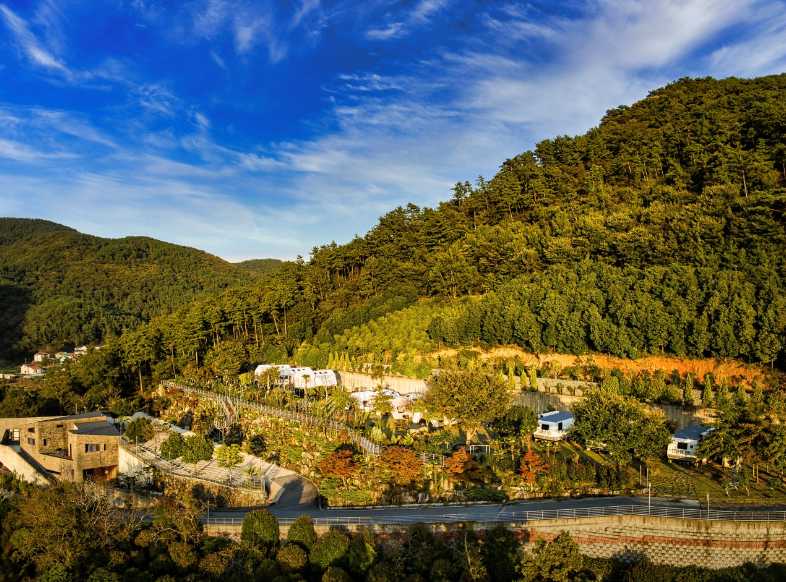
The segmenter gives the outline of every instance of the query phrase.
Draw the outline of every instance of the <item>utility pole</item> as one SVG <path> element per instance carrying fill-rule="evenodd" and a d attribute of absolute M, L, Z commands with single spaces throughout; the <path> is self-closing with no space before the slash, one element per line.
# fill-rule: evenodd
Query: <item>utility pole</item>
<path fill-rule="evenodd" d="M 648 499 L 648 515 L 651 515 L 651 484 L 649 476 L 649 468 L 647 465 L 647 477 Z"/>

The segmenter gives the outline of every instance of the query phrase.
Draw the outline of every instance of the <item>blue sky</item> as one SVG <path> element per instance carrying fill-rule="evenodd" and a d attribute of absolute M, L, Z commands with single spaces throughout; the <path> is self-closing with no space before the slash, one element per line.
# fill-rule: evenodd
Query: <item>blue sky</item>
<path fill-rule="evenodd" d="M 0 0 L 0 215 L 48 218 L 100 236 L 144 235 L 201 248 L 228 259 L 307 256 L 315 244 L 346 241 L 370 228 L 381 214 L 407 201 L 429 206 L 448 197 L 454 182 L 493 174 L 502 160 L 528 149 L 545 136 L 580 133 L 594 125 L 608 108 L 644 97 L 648 91 L 681 76 L 753 76 L 786 71 L 786 5 L 783 0 L 622 0 L 515 2 L 484 0 L 262 0 L 128 1 Z"/>

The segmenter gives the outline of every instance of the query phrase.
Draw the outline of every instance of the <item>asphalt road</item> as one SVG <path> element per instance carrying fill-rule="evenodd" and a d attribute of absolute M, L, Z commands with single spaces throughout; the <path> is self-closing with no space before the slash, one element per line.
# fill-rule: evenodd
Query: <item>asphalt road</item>
<path fill-rule="evenodd" d="M 620 511 L 647 512 L 648 502 L 646 497 L 624 497 L 614 496 L 571 499 L 523 501 L 503 504 L 392 506 L 357 509 L 321 509 L 311 506 L 271 506 L 267 508 L 280 519 L 290 519 L 306 514 L 320 521 L 332 521 L 344 523 L 391 524 L 410 523 L 444 523 L 469 521 L 486 522 L 507 522 L 541 518 L 536 514 L 525 512 L 547 512 L 543 515 L 548 518 L 557 509 L 566 517 L 572 517 L 572 510 L 576 510 L 577 516 L 597 508 L 599 513 L 615 513 L 617 507 L 626 507 Z M 677 502 L 653 499 L 651 506 L 653 514 L 669 512 L 697 512 L 700 506 L 694 501 Z M 210 522 L 241 520 L 244 514 L 254 508 L 210 512 Z"/>

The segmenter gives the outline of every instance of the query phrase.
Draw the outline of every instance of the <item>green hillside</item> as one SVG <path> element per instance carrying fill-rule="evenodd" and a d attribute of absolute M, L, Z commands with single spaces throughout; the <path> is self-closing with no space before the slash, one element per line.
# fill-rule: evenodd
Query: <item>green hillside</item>
<path fill-rule="evenodd" d="M 244 270 L 257 274 L 265 275 L 273 272 L 283 265 L 284 261 L 278 259 L 266 258 L 264 259 L 253 259 L 234 263 L 234 265 Z"/>
<path fill-rule="evenodd" d="M 786 305 L 786 74 L 751 80 L 684 79 L 656 91 L 638 103 L 609 111 L 597 127 L 580 136 L 552 138 L 505 162 L 493 179 L 457 183 L 452 198 L 431 209 L 410 205 L 391 211 L 366 235 L 343 245 L 332 244 L 315 249 L 309 261 L 286 263 L 265 279 L 221 293 L 208 293 L 122 338 L 115 348 L 126 370 L 157 378 L 206 365 L 213 372 L 236 371 L 260 360 L 298 359 L 312 365 L 326 365 L 330 359 L 371 354 L 372 358 L 389 358 L 420 347 L 516 344 L 529 351 L 599 352 L 628 357 L 662 353 L 698 357 L 716 356 L 784 365 Z M 236 280 L 230 266 L 193 251 L 136 239 L 104 241 L 81 242 L 93 251 L 73 257 L 80 270 L 107 275 L 118 266 L 98 257 L 131 256 L 133 268 L 124 263 L 127 284 L 118 300 L 121 316 L 137 321 L 176 306 L 201 290 Z M 59 263 L 44 252 L 22 289 L 34 289 L 36 276 L 52 302 L 64 280 L 45 274 Z M 134 304 L 145 292 L 144 273 L 162 283 L 156 301 Z M 425 305 L 385 320 L 391 325 L 364 325 L 430 297 L 437 311 Z M 423 317 L 397 337 L 371 342 L 373 331 L 407 327 L 416 317 Z M 36 322 L 61 322 L 65 317 L 50 306 L 49 317 L 32 317 Z M 41 234 L 42 238 L 83 240 L 77 233 Z M 152 264 L 136 255 L 141 247 L 160 258 Z M 46 338 L 46 333 L 31 327 L 29 337 Z M 34 257 L 33 246 L 20 242 L 21 248 Z M 478 299 L 453 302 L 469 295 Z"/>
<path fill-rule="evenodd" d="M 19 352 L 30 351 L 48 346 L 57 349 L 69 345 L 101 341 L 107 335 L 118 334 L 158 315 L 170 312 L 202 292 L 218 290 L 254 278 L 246 272 L 216 257 L 197 250 L 141 237 L 106 239 L 82 234 L 70 228 L 42 220 L 2 218 L 0 222 L 0 327 L 0 359 Z"/>

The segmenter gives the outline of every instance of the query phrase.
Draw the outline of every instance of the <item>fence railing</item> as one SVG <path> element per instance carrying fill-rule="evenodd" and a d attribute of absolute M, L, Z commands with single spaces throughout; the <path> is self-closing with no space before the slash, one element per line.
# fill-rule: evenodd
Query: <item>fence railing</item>
<path fill-rule="evenodd" d="M 163 386 L 170 388 L 212 399 L 237 408 L 242 407 L 248 408 L 269 416 L 296 421 L 307 426 L 319 427 L 336 432 L 343 432 L 347 434 L 351 442 L 370 455 L 379 455 L 381 451 L 381 446 L 373 442 L 348 425 L 332 419 L 322 418 L 308 413 L 297 407 L 293 410 L 252 402 L 241 398 L 190 386 L 171 381 L 164 381 Z"/>
<path fill-rule="evenodd" d="M 749 511 L 709 510 L 701 508 L 648 507 L 644 505 L 620 505 L 616 506 L 594 507 L 570 509 L 511 511 L 504 510 L 482 517 L 474 516 L 470 513 L 457 513 L 454 508 L 447 507 L 442 515 L 426 514 L 420 511 L 405 512 L 400 515 L 337 516 L 333 517 L 311 516 L 315 525 L 370 525 L 379 524 L 400 525 L 418 523 L 438 523 L 489 522 L 522 523 L 541 521 L 622 516 L 643 516 L 698 520 L 748 522 L 786 522 L 786 511 Z M 202 520 L 209 525 L 228 525 L 237 526 L 242 524 L 243 517 L 210 517 Z M 278 522 L 283 525 L 288 525 L 295 521 L 295 517 L 279 517 Z"/>

